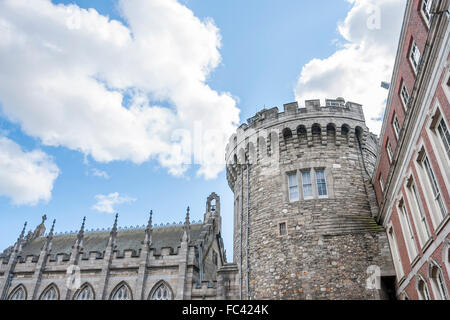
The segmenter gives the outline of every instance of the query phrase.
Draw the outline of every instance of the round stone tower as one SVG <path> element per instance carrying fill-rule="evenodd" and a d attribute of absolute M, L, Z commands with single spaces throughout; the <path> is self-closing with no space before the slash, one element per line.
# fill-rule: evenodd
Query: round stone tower
<path fill-rule="evenodd" d="M 227 175 L 228 183 L 234 194 L 234 260 L 238 265 L 240 273 L 240 291 L 242 299 L 378 299 L 383 298 L 383 276 L 394 275 L 384 229 L 373 220 L 378 210 L 370 181 L 376 156 L 377 138 L 367 129 L 361 105 L 339 98 L 326 101 L 325 107 L 320 105 L 320 100 L 305 101 L 305 108 L 299 108 L 297 102 L 284 105 L 284 112 L 279 112 L 278 108 L 264 109 L 239 127 L 236 134 L 231 137 L 226 150 Z"/>

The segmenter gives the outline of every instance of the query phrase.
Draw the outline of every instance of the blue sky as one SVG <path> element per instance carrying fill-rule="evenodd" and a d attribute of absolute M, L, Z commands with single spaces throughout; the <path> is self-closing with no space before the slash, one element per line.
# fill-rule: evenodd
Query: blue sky
<path fill-rule="evenodd" d="M 13 75 L 13 80 L 0 77 L 0 139 L 6 153 L 4 162 L 0 152 L 0 206 L 0 247 L 5 248 L 15 242 L 25 220 L 32 229 L 39 223 L 44 212 L 50 219 L 56 218 L 56 232 L 78 230 L 84 215 L 88 229 L 110 227 L 114 219 L 113 214 L 93 208 L 101 197 L 120 201 L 111 205 L 119 214 L 120 226 L 143 225 L 151 208 L 154 212 L 154 224 L 184 221 L 186 205 L 191 207 L 191 219 L 202 220 L 207 196 L 214 191 L 221 196 L 224 241 L 230 261 L 232 251 L 233 201 L 224 170 L 207 168 L 199 173 L 200 165 L 179 167 L 158 157 L 170 153 L 171 142 L 163 139 L 166 134 L 152 133 L 140 142 L 138 130 L 127 136 L 131 129 L 116 119 L 129 117 L 130 106 L 119 104 L 109 115 L 108 106 L 91 114 L 99 101 L 118 101 L 108 93 L 115 91 L 126 99 L 140 101 L 137 119 L 148 117 L 154 122 L 141 126 L 149 131 L 160 126 L 159 119 L 165 119 L 162 125 L 189 128 L 194 118 L 210 111 L 210 121 L 227 135 L 237 125 L 264 107 L 278 106 L 314 94 L 319 98 L 343 96 L 365 104 L 369 127 L 377 133 L 386 92 L 379 88 L 379 83 L 390 79 L 404 4 L 401 0 L 366 1 L 323 0 L 319 1 L 215 1 L 193 0 L 180 1 L 169 8 L 159 0 L 134 0 L 120 9 L 114 0 L 19 1 L 19 7 L 9 1 L 2 4 L 0 19 L 9 23 L 0 25 L 7 33 L 0 32 L 0 60 L 11 62 L 0 65 L 0 73 Z M 112 63 L 103 65 L 110 52 L 102 53 L 103 41 L 110 41 L 121 48 L 145 35 L 147 30 L 153 36 L 150 48 L 136 45 L 144 54 L 131 57 L 112 46 L 115 55 Z M 57 23 L 75 13 L 84 17 L 80 28 L 67 31 L 41 25 L 43 20 Z M 202 60 L 183 55 L 183 50 L 204 53 Z M 72 11 L 57 10 L 56 4 L 76 4 Z M 100 76 L 101 89 L 84 76 Z M 111 117 L 114 128 L 95 125 Z M 77 8 L 95 8 L 99 15 L 89 15 Z M 43 80 L 45 90 L 33 93 Z M 205 105 L 198 109 L 189 109 L 199 101 Z M 162 54 L 152 52 L 154 46 L 166 51 Z M 111 24 L 111 20 L 120 20 L 121 28 Z M 143 69 L 156 74 L 148 77 L 139 67 Z M 127 28 L 133 36 L 125 42 Z M 165 47 L 165 36 L 169 37 L 171 46 Z M 374 29 L 367 21 L 376 18 Z M 88 107 L 77 109 L 85 100 Z M 135 62 L 125 69 L 128 59 Z M 360 88 L 361 78 L 368 82 Z M 85 24 L 98 26 L 89 30 Z M 61 54 L 50 55 L 50 49 Z M 42 62 L 45 67 L 33 69 Z M 110 19 L 102 21 L 99 14 Z M 145 147 L 153 150 L 146 154 Z M 14 42 L 24 37 L 28 40 Z M 48 77 L 47 70 L 54 72 Z"/>

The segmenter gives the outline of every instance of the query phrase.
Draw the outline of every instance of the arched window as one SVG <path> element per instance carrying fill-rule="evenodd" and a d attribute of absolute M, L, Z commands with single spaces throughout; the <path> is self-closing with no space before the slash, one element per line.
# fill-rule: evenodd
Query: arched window
<path fill-rule="evenodd" d="M 320 145 L 321 141 L 321 128 L 319 124 L 313 124 L 312 129 L 312 140 L 314 145 Z"/>
<path fill-rule="evenodd" d="M 430 280 L 435 298 L 437 300 L 447 300 L 448 298 L 445 281 L 441 270 L 436 264 L 432 263 L 430 266 Z"/>
<path fill-rule="evenodd" d="M 260 159 L 263 159 L 265 156 L 266 158 L 267 150 L 265 138 L 260 136 L 259 138 L 258 136 L 258 150 Z"/>
<path fill-rule="evenodd" d="M 422 278 L 419 278 L 417 286 L 419 297 L 420 300 L 429 300 L 431 299 L 429 294 L 427 286 L 425 282 Z"/>
<path fill-rule="evenodd" d="M 59 300 L 59 294 L 57 289 L 55 285 L 50 285 L 45 289 L 40 298 L 40 300 Z"/>
<path fill-rule="evenodd" d="M 75 300 L 94 300 L 94 292 L 92 288 L 89 284 L 86 284 L 82 286 L 76 295 Z"/>
<path fill-rule="evenodd" d="M 120 284 L 119 284 L 113 292 L 110 300 L 132 300 L 131 293 L 131 292 L 128 286 L 124 283 Z"/>
<path fill-rule="evenodd" d="M 336 140 L 336 132 L 335 125 L 330 123 L 330 124 L 327 125 L 327 143 L 330 144 L 335 144 Z"/>
<path fill-rule="evenodd" d="M 290 128 L 284 128 L 286 129 L 282 129 L 284 130 L 282 131 L 284 139 L 287 140 L 291 138 L 292 138 L 292 132 Z"/>
<path fill-rule="evenodd" d="M 172 295 L 171 291 L 167 285 L 163 282 L 162 282 L 158 284 L 157 284 L 150 296 L 150 300 L 172 300 Z"/>
<path fill-rule="evenodd" d="M 349 140 L 349 132 L 350 130 L 348 125 L 344 124 L 341 128 L 341 132 L 342 140 L 344 144 L 348 144 Z"/>
<path fill-rule="evenodd" d="M 363 130 L 362 128 L 358 126 L 358 127 L 355 128 L 355 136 L 357 140 L 357 143 L 361 144 L 362 146 Z"/>
<path fill-rule="evenodd" d="M 9 300 L 26 300 L 27 296 L 25 288 L 24 289 L 23 285 L 18 285 L 20 286 L 16 287 L 10 295 Z"/>
<path fill-rule="evenodd" d="M 300 125 L 297 128 L 297 135 L 299 140 L 299 144 L 302 145 L 306 144 L 307 140 L 307 131 L 305 127 L 306 126 Z"/>

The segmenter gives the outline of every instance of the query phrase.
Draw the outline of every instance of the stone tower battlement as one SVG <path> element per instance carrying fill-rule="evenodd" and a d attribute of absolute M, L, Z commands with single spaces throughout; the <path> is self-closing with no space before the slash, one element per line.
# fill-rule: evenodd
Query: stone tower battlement
<path fill-rule="evenodd" d="M 345 102 L 344 98 L 325 99 L 325 106 L 321 104 L 319 99 L 305 101 L 305 107 L 299 107 L 298 102 L 284 104 L 284 111 L 280 113 L 278 107 L 262 110 L 242 124 L 230 138 L 226 148 L 227 180 L 232 189 L 235 182 L 237 165 L 242 165 L 248 162 L 253 165 L 265 157 L 278 156 L 278 150 L 285 149 L 289 140 L 298 142 L 290 145 L 297 150 L 303 147 L 326 146 L 329 142 L 335 146 L 346 145 L 363 149 L 365 167 L 371 176 L 376 159 L 376 153 L 378 141 L 377 136 L 370 132 L 366 125 L 362 105 L 352 102 Z"/>
<path fill-rule="evenodd" d="M 307 100 L 304 108 L 299 108 L 297 102 L 285 104 L 283 113 L 277 107 L 260 111 L 239 127 L 231 137 L 226 149 L 226 166 L 228 183 L 234 194 L 234 260 L 240 269 L 240 292 L 242 298 L 255 299 L 277 298 L 284 299 L 380 299 L 381 292 L 368 290 L 365 286 L 368 268 L 373 264 L 385 273 L 392 270 L 387 240 L 383 228 L 375 223 L 374 217 L 379 213 L 373 188 L 370 182 L 376 157 L 377 138 L 366 125 L 362 105 L 339 98 L 332 100 L 326 98 L 324 107 L 319 100 Z"/>

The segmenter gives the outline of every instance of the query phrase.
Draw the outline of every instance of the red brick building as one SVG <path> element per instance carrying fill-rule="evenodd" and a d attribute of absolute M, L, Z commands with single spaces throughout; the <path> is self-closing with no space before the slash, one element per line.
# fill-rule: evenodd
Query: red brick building
<path fill-rule="evenodd" d="M 379 221 L 386 229 L 396 272 L 396 290 L 398 299 L 450 299 L 450 235 L 450 132 L 450 29 L 449 0 L 408 0 L 405 13 L 380 139 L 379 151 L 373 181 L 380 210 Z"/>

